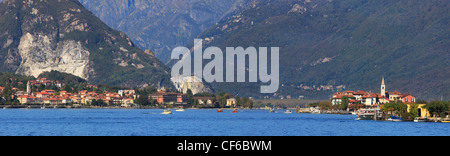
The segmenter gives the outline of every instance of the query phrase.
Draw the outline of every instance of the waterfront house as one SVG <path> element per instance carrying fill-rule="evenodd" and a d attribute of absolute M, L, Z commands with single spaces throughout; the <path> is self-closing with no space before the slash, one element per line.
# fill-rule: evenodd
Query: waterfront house
<path fill-rule="evenodd" d="M 49 98 L 50 96 L 50 94 L 46 92 L 37 92 L 39 93 L 35 93 L 36 97 L 40 98 L 41 99 Z"/>
<path fill-rule="evenodd" d="M 73 101 L 68 97 L 62 97 L 61 99 L 61 103 L 64 104 L 69 104 Z"/>
<path fill-rule="evenodd" d="M 20 95 L 22 96 L 18 96 L 17 99 L 20 103 L 21 104 L 33 104 L 41 102 L 39 99 L 39 98 L 29 95 Z"/>
<path fill-rule="evenodd" d="M 355 98 L 355 100 L 360 101 L 362 100 L 363 95 L 368 94 L 366 92 L 362 91 L 356 91 L 358 92 L 354 92 L 353 95 Z"/>
<path fill-rule="evenodd" d="M 409 94 L 405 94 L 407 95 L 402 95 L 401 98 L 402 102 L 405 103 L 412 103 L 416 102 L 415 97 Z"/>
<path fill-rule="evenodd" d="M 336 105 L 341 104 L 341 98 L 344 96 L 340 95 L 335 95 L 337 96 L 333 96 L 332 101 L 331 99 L 332 105 Z"/>
<path fill-rule="evenodd" d="M 398 101 L 400 98 L 401 93 L 397 91 L 395 91 L 391 93 L 390 92 L 389 97 L 390 101 Z"/>
<path fill-rule="evenodd" d="M 153 100 L 155 100 L 159 103 L 186 103 L 188 100 L 187 95 L 180 93 L 167 93 L 164 91 L 160 91 L 149 95 L 149 98 Z"/>
<path fill-rule="evenodd" d="M 71 100 L 71 102 L 80 104 L 81 102 L 82 104 L 81 98 L 75 96 L 71 96 L 69 97 Z"/>
<path fill-rule="evenodd" d="M 52 105 L 58 105 L 62 104 L 62 99 L 56 98 L 45 98 L 47 99 L 43 99 L 43 103 L 45 104 Z"/>
<path fill-rule="evenodd" d="M 198 104 L 203 105 L 211 105 L 213 104 L 212 97 L 194 97 L 194 100 L 198 101 Z"/>
<path fill-rule="evenodd" d="M 431 117 L 431 115 L 429 111 L 425 108 L 426 104 L 417 104 L 418 106 L 418 112 L 419 117 L 423 117 L 427 118 Z M 407 112 L 410 113 L 412 103 L 408 103 L 407 106 Z"/>
<path fill-rule="evenodd" d="M 40 92 L 46 92 L 50 94 L 53 94 L 54 95 L 56 91 L 54 90 L 43 90 Z"/>
<path fill-rule="evenodd" d="M 132 98 L 124 98 L 123 100 L 122 98 L 122 102 L 121 106 L 124 107 L 130 107 L 134 105 L 134 99 Z"/>
<path fill-rule="evenodd" d="M 367 106 L 373 106 L 373 105 L 377 104 L 377 95 L 374 93 L 370 93 L 370 92 L 366 94 L 362 97 L 362 98 L 361 102 Z"/>
<path fill-rule="evenodd" d="M 236 106 L 237 100 L 234 98 L 229 98 L 231 99 L 227 99 L 226 105 L 227 107 L 231 107 Z"/>

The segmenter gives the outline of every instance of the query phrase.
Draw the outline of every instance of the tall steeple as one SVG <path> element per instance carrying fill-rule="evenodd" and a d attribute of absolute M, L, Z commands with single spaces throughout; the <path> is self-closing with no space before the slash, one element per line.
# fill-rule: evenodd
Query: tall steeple
<path fill-rule="evenodd" d="M 386 97 L 386 93 L 385 80 L 383 76 L 382 80 L 381 89 L 381 95 L 384 97 Z"/>
<path fill-rule="evenodd" d="M 28 95 L 31 95 L 31 85 L 29 80 L 27 83 L 27 91 L 26 91 Z"/>

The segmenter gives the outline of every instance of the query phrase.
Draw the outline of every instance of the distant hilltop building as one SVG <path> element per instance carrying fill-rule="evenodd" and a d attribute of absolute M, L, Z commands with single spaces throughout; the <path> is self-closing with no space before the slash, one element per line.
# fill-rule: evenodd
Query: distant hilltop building
<path fill-rule="evenodd" d="M 379 104 L 383 104 L 388 103 L 392 101 L 401 101 L 404 103 L 412 103 L 416 102 L 416 97 L 408 93 L 401 93 L 397 91 L 392 92 L 390 93 L 386 90 L 386 86 L 384 77 L 383 76 L 382 81 L 380 88 L 381 90 L 379 94 L 369 92 L 361 91 L 347 91 L 334 93 L 332 98 L 331 100 L 333 105 L 341 104 L 342 100 L 341 102 L 342 97 L 347 96 L 349 99 L 349 105 L 352 104 L 364 104 L 367 106 L 371 106 L 375 107 Z"/>

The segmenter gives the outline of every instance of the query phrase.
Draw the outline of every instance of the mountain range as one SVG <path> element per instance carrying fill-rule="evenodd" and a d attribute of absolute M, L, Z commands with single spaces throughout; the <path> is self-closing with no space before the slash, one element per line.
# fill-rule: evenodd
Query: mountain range
<path fill-rule="evenodd" d="M 33 0 L 4 0 L 0 5 L 0 71 L 36 77 L 44 71 L 57 71 L 72 74 L 87 80 L 93 84 L 103 84 L 136 87 L 148 86 L 174 88 L 170 80 L 169 68 L 156 58 L 151 51 L 143 51 L 136 46 L 125 33 L 117 31 L 109 27 L 87 9 L 77 0 L 47 0 L 43 1 Z"/>
<path fill-rule="evenodd" d="M 111 27 L 124 32 L 128 34 L 134 43 L 142 49 L 149 49 L 153 51 L 158 59 L 164 62 L 170 61 L 170 53 L 176 46 L 184 46 L 193 41 L 196 36 L 222 19 L 238 13 L 251 4 L 253 0 L 80 0 L 81 3 Z"/>
<path fill-rule="evenodd" d="M 413 94 L 420 99 L 450 99 L 450 55 L 449 51 L 450 43 L 450 24 L 449 1 L 435 0 L 424 1 L 416 0 L 379 0 L 373 1 L 351 0 L 261 0 L 251 7 L 236 15 L 222 20 L 201 34 L 199 38 L 205 39 L 203 47 L 217 46 L 222 48 L 229 47 L 280 47 L 280 91 L 273 95 L 264 95 L 258 94 L 258 88 L 256 84 L 236 83 L 212 83 L 213 87 L 217 90 L 231 91 L 237 94 L 258 97 L 266 96 L 291 97 L 298 97 L 328 99 L 330 95 L 338 90 L 361 90 L 379 93 L 382 76 L 386 79 L 387 90 Z"/>
<path fill-rule="evenodd" d="M 230 92 L 240 96 L 250 96 L 256 98 L 287 98 L 328 99 L 333 92 L 344 90 L 358 90 L 379 92 L 382 77 L 384 76 L 387 90 L 413 94 L 419 99 L 431 100 L 450 99 L 450 70 L 449 1 L 435 0 L 422 1 L 418 0 L 378 0 L 374 1 L 352 0 L 168 0 L 75 0 L 49 0 L 43 1 L 7 0 L 0 4 L 0 71 L 13 72 L 25 75 L 36 75 L 41 71 L 55 70 L 73 74 L 94 83 L 130 86 L 173 86 L 170 80 L 170 68 L 162 62 L 173 62 L 168 59 L 172 49 L 178 46 L 192 46 L 194 37 L 204 39 L 203 47 L 218 46 L 225 52 L 225 47 L 280 47 L 280 90 L 274 94 L 259 94 L 260 83 L 211 83 L 216 92 Z"/>

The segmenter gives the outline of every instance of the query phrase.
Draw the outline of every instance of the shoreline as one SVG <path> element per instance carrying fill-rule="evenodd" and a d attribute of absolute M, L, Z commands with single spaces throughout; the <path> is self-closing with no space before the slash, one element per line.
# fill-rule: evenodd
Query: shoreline
<path fill-rule="evenodd" d="M 150 106 L 145 106 L 131 107 L 111 106 L 81 106 L 61 105 L 44 105 L 46 106 L 40 105 L 0 105 L 0 109 L 167 109 L 169 108 Z M 254 109 L 244 108 L 193 108 L 189 107 L 191 108 L 183 108 L 186 109 L 217 109 L 230 110 L 237 109 L 246 110 L 244 109 L 251 110 L 260 110 L 258 109 L 252 108 Z M 175 107 L 171 108 L 168 109 L 178 109 Z"/>
<path fill-rule="evenodd" d="M 0 105 L 0 109 L 119 109 L 130 110 L 137 109 L 135 110 L 142 109 L 150 109 L 161 110 L 168 109 L 168 108 L 152 107 L 131 107 L 109 106 L 105 107 L 95 106 L 76 106 L 78 107 L 71 106 L 55 105 L 42 107 L 41 105 Z M 236 109 L 243 110 L 267 110 L 265 109 L 261 109 L 251 108 L 253 109 L 245 108 L 186 108 L 184 109 L 193 110 L 215 110 L 219 109 L 228 110 L 232 110 Z M 339 115 L 351 115 L 351 113 L 346 111 L 325 111 L 327 112 L 322 114 Z M 427 121 L 424 122 L 440 122 L 444 119 L 439 117 L 438 118 L 434 117 L 432 117 Z M 315 114 L 309 111 L 304 111 L 301 113 L 294 113 L 297 114 Z M 413 120 L 403 120 L 405 121 L 400 121 L 403 122 L 413 122 Z M 287 109 L 279 109 L 282 110 L 294 110 L 296 109 L 289 108 Z M 383 120 L 378 120 L 381 121 L 387 122 L 391 122 L 393 121 Z M 178 109 L 176 108 L 169 108 L 170 109 Z"/>

